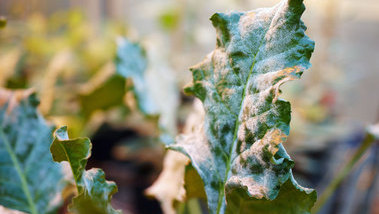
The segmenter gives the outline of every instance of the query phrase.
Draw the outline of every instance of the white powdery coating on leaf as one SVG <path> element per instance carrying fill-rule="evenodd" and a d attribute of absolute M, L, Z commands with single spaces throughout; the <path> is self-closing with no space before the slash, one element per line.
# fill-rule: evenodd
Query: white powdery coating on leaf
<path fill-rule="evenodd" d="M 273 129 L 266 133 L 266 134 L 262 139 L 255 142 L 249 149 L 242 151 L 240 155 L 235 159 L 233 166 L 233 170 L 239 173 L 231 177 L 226 184 L 226 186 L 238 186 L 245 187 L 248 191 L 250 196 L 255 198 L 262 199 L 262 198 L 271 199 L 272 189 L 276 185 L 269 182 L 276 176 L 275 173 L 276 173 L 273 169 L 277 163 L 271 163 L 264 160 L 263 156 L 263 152 L 265 149 L 272 154 L 275 154 L 278 150 L 278 146 L 281 142 L 286 141 L 287 135 L 283 134 L 279 129 Z M 251 169 L 245 166 L 250 164 L 250 166 L 255 166 L 259 167 L 263 169 L 259 176 L 256 176 L 257 172 L 251 173 Z M 247 160 L 252 157 L 255 158 L 253 162 Z"/>
<path fill-rule="evenodd" d="M 201 138 L 186 136 L 185 143 L 181 143 L 176 147 L 191 158 L 192 164 L 198 172 L 204 183 L 210 213 L 226 213 L 226 201 L 230 200 L 235 206 L 239 199 L 227 199 L 235 190 L 242 189 L 249 195 L 257 199 L 265 199 L 274 200 L 278 194 L 281 186 L 292 176 L 293 161 L 289 157 L 281 143 L 285 142 L 289 133 L 290 113 L 290 104 L 286 101 L 279 99 L 281 85 L 287 81 L 298 79 L 303 71 L 310 66 L 309 60 L 315 44 L 304 34 L 305 26 L 300 19 L 304 6 L 301 0 L 283 0 L 274 7 L 245 12 L 218 13 L 210 17 L 217 32 L 217 42 L 216 49 L 199 64 L 191 68 L 193 75 L 193 86 L 187 89 L 192 92 L 203 102 L 206 113 L 204 121 L 204 132 L 199 133 Z M 192 145 L 187 144 L 191 141 Z"/>

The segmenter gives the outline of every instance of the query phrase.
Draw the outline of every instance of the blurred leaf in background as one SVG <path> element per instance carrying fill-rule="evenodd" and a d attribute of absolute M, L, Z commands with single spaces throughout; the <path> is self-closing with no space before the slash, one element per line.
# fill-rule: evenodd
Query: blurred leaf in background
<path fill-rule="evenodd" d="M 103 30 L 98 31 L 88 21 L 81 12 L 74 10 L 65 12 L 57 12 L 49 17 L 45 17 L 39 14 L 33 14 L 24 22 L 17 22 L 4 29 L 0 37 L 0 70 L 2 74 L 0 80 L 0 86 L 11 88 L 28 88 L 33 87 L 41 96 L 41 104 L 40 109 L 44 115 L 59 123 L 61 121 L 73 121 L 68 124 L 74 124 L 72 131 L 75 136 L 90 129 L 86 128 L 91 123 L 90 118 L 91 114 L 97 110 L 107 110 L 113 107 L 122 105 L 125 88 L 121 78 L 117 78 L 113 75 L 108 75 L 105 80 L 100 81 L 96 86 L 92 86 L 92 91 L 88 90 L 88 85 L 87 81 L 106 72 L 111 73 L 113 58 L 116 50 L 115 39 L 117 35 L 124 35 L 127 31 L 125 25 L 114 23 L 104 23 Z M 104 94 L 98 100 L 98 106 L 89 107 L 94 93 Z M 110 86 L 116 93 L 109 93 Z"/>
<path fill-rule="evenodd" d="M 5 27 L 7 22 L 5 17 L 1 16 L 0 17 L 0 29 L 4 28 Z"/>
<path fill-rule="evenodd" d="M 158 116 L 158 123 L 160 131 L 160 138 L 163 143 L 168 144 L 172 143 L 173 139 L 176 134 L 177 126 L 176 122 L 177 114 L 177 109 L 179 105 L 179 95 L 176 81 L 174 73 L 167 64 L 162 56 L 162 48 L 158 42 L 146 40 L 145 43 L 148 48 L 147 51 L 138 43 L 133 43 L 124 38 L 118 38 L 118 47 L 116 59 L 116 67 L 118 73 L 132 81 L 134 96 L 138 107 L 141 112 L 149 117 Z"/>

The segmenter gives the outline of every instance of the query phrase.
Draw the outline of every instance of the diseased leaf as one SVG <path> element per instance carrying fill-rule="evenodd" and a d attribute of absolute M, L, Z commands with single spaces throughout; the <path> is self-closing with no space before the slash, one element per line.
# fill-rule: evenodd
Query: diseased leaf
<path fill-rule="evenodd" d="M 100 169 L 96 169 L 94 168 L 86 171 L 85 168 L 87 161 L 90 156 L 92 144 L 88 138 L 81 138 L 69 139 L 67 131 L 67 127 L 64 126 L 56 130 L 55 134 L 55 138 L 50 148 L 54 161 L 58 162 L 67 161 L 70 165 L 78 191 L 78 195 L 73 200 L 69 207 L 72 212 L 82 214 L 106 214 L 121 213 L 121 211 L 115 210 L 112 207 L 110 203 L 112 195 L 117 192 L 117 185 L 113 182 L 106 181 L 104 172 Z"/>
<path fill-rule="evenodd" d="M 5 214 L 26 214 L 23 212 L 11 209 L 6 208 L 0 205 L 0 213 Z"/>
<path fill-rule="evenodd" d="M 204 183 L 210 213 L 309 213 L 316 199 L 316 191 L 298 186 L 293 178 L 291 169 L 295 165 L 286 152 L 282 144 L 288 137 L 291 110 L 290 103 L 279 98 L 281 85 L 286 81 L 298 79 L 304 70 L 310 67 L 309 60 L 315 44 L 304 33 L 306 28 L 300 18 L 305 8 L 301 0 L 283 0 L 274 7 L 245 12 L 217 13 L 210 18 L 217 31 L 217 48 L 212 52 L 199 64 L 191 68 L 193 75 L 193 84 L 184 91 L 195 94 L 203 103 L 206 114 L 201 133 L 180 136 L 177 144 L 169 147 L 187 155 L 191 160 L 191 164 L 198 172 Z"/>
<path fill-rule="evenodd" d="M 146 190 L 146 195 L 153 196 L 160 201 L 162 209 L 165 214 L 175 214 L 174 201 L 183 201 L 185 195 L 184 182 L 185 165 L 190 161 L 187 157 L 180 153 L 173 151 L 168 151 L 164 159 L 163 165 L 163 169 L 157 180 L 155 181 L 153 185 Z"/>
<path fill-rule="evenodd" d="M 179 94 L 174 73 L 170 67 L 165 63 L 163 47 L 156 40 L 152 41 L 148 40 L 144 42 L 146 47 L 150 47 L 146 51 L 137 43 L 133 43 L 124 38 L 119 38 L 116 60 L 116 71 L 123 76 L 132 80 L 134 89 L 134 93 L 138 106 L 142 113 L 149 116 L 155 116 L 159 115 L 158 123 L 160 131 L 160 141 L 167 145 L 174 142 L 174 137 L 177 133 L 176 126 L 176 114 L 179 101 Z"/>
<path fill-rule="evenodd" d="M 117 72 L 127 78 L 132 78 L 135 89 L 135 95 L 136 99 L 139 104 L 139 109 L 145 114 L 150 115 L 154 114 L 159 116 L 158 124 L 160 132 L 160 141 L 166 145 L 174 143 L 174 137 L 177 133 L 176 115 L 179 102 L 179 95 L 174 74 L 163 58 L 164 53 L 160 44 L 155 41 L 147 41 L 149 49 L 145 52 L 143 48 L 139 44 L 130 42 L 124 38 L 118 39 L 118 47 L 116 60 Z M 156 197 L 161 203 L 162 208 L 165 213 L 174 213 L 175 211 L 173 204 L 175 200 L 181 200 L 184 194 L 183 183 L 185 164 L 188 160 L 188 158 L 176 152 L 168 152 L 164 162 L 164 169 L 158 179 L 146 192 L 149 196 Z M 154 111 L 146 111 L 146 109 L 154 109 Z"/>
<path fill-rule="evenodd" d="M 117 41 L 117 46 L 118 46 L 116 58 L 116 71 L 124 77 L 127 78 L 131 78 L 133 82 L 133 88 L 136 99 L 137 100 L 139 109 L 146 115 L 153 115 L 158 114 L 158 109 L 151 96 L 149 92 L 145 77 L 145 73 L 147 68 L 147 63 L 146 54 L 143 48 L 139 44 L 131 42 L 121 37 Z"/>
<path fill-rule="evenodd" d="M 52 132 L 54 128 L 46 123 L 37 110 L 39 102 L 35 95 L 31 90 L 23 91 L 13 91 L 0 89 L 0 204 L 8 208 L 34 214 L 41 213 L 46 213 L 54 208 L 51 199 L 57 196 L 62 186 L 59 183 L 62 178 L 61 170 L 60 166 L 52 161 L 49 152 L 49 146 L 52 140 Z"/>
<path fill-rule="evenodd" d="M 160 141 L 167 145 L 175 142 L 175 137 L 177 134 L 177 111 L 179 104 L 179 92 L 176 80 L 175 73 L 167 63 L 167 56 L 164 51 L 165 45 L 157 42 L 157 39 L 151 39 L 144 42 L 145 46 L 148 47 L 147 52 L 147 57 L 149 61 L 149 64 L 147 69 L 146 80 L 155 104 L 157 105 L 159 113 L 159 118 L 158 123 L 160 131 Z"/>
<path fill-rule="evenodd" d="M 189 161 L 188 157 L 180 153 L 173 151 L 168 151 L 165 156 L 163 165 L 163 169 L 160 175 L 153 185 L 146 190 L 146 194 L 150 196 L 154 196 L 161 204 L 162 209 L 164 212 L 166 214 L 176 213 L 174 203 L 178 201 L 182 202 L 188 194 L 188 189 L 184 188 L 185 181 L 185 177 L 186 165 L 188 165 Z M 188 117 L 184 129 L 184 133 L 190 134 L 196 129 L 198 124 L 203 122 L 204 116 L 204 111 L 200 100 L 196 99 L 194 103 L 194 107 L 191 113 Z M 191 187 L 190 192 L 192 198 L 192 190 L 196 189 Z"/>

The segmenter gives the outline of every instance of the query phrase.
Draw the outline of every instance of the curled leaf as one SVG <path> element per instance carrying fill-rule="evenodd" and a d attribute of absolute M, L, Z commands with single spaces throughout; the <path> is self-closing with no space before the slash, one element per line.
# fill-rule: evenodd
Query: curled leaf
<path fill-rule="evenodd" d="M 85 168 L 87 161 L 90 156 L 92 144 L 88 138 L 81 138 L 69 139 L 67 131 L 67 127 L 63 126 L 55 131 L 55 138 L 50 148 L 54 161 L 58 162 L 67 161 L 70 165 L 77 188 L 78 194 L 73 200 L 69 208 L 72 212 L 82 214 L 90 213 L 97 214 L 111 214 L 122 213 L 120 211 L 113 209 L 110 203 L 112 195 L 117 192 L 117 185 L 113 182 L 106 181 L 104 172 L 100 169 L 94 168 L 86 171 Z"/>
<path fill-rule="evenodd" d="M 146 190 L 147 195 L 154 197 L 161 202 L 161 207 L 165 214 L 176 214 L 174 204 L 175 201 L 183 201 L 185 195 L 184 182 L 185 165 L 190 161 L 187 157 L 180 153 L 173 151 L 168 151 L 164 159 L 163 166 L 163 170 L 153 185 Z"/>
<path fill-rule="evenodd" d="M 189 161 L 188 157 L 180 153 L 173 151 L 168 151 L 164 159 L 163 169 L 160 175 L 153 185 L 147 189 L 146 193 L 150 196 L 153 196 L 160 201 L 163 212 L 167 214 L 175 213 L 175 209 L 174 204 L 175 201 L 183 201 L 188 194 L 184 188 L 186 165 L 188 165 Z M 204 117 L 204 113 L 202 105 L 200 101 L 197 98 L 194 103 L 194 108 L 192 113 L 188 117 L 183 131 L 188 134 L 193 133 L 193 129 L 196 129 L 198 124 L 202 122 Z"/>
<path fill-rule="evenodd" d="M 310 67 L 309 60 L 315 44 L 304 33 L 306 28 L 300 18 L 305 8 L 301 0 L 283 0 L 273 8 L 265 8 L 247 12 L 217 13 L 210 18 L 216 30 L 217 36 L 216 49 L 212 52 L 200 63 L 191 68 L 193 75 L 193 84 L 184 91 L 193 94 L 202 101 L 206 112 L 202 132 L 196 135 L 198 139 L 190 135 L 181 136 L 182 140 L 169 148 L 185 153 L 191 160 L 191 163 L 203 180 L 210 213 L 246 213 L 245 207 L 255 213 L 309 213 L 316 199 L 316 191 L 299 186 L 293 178 L 291 169 L 295 165 L 281 144 L 288 138 L 291 112 L 290 103 L 279 98 L 280 92 L 279 87 L 286 81 L 298 79 L 304 70 Z"/>

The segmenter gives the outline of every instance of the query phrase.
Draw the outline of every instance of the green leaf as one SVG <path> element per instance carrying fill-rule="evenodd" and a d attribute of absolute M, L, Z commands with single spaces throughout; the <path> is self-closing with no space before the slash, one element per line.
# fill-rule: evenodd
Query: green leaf
<path fill-rule="evenodd" d="M 309 206 L 315 202 L 317 197 L 316 194 L 311 194 L 311 189 L 305 189 L 297 184 L 292 175 L 280 188 L 280 192 L 274 200 L 267 200 L 251 199 L 246 190 L 244 189 L 233 189 L 230 193 L 230 200 L 228 200 L 227 213 L 251 213 L 274 214 L 281 213 L 285 214 L 304 213 L 309 213 Z"/>
<path fill-rule="evenodd" d="M 170 8 L 163 11 L 163 12 L 158 18 L 159 23 L 161 27 L 165 30 L 169 32 L 171 32 L 178 28 L 181 18 L 181 8 Z"/>
<path fill-rule="evenodd" d="M 174 137 L 177 133 L 177 117 L 177 110 L 179 103 L 179 93 L 176 82 L 174 73 L 170 67 L 166 64 L 165 55 L 163 50 L 164 46 L 155 40 L 152 41 L 146 40 L 145 44 L 148 48 L 146 52 L 139 43 L 133 43 L 122 37 L 118 39 L 118 46 L 116 60 L 116 68 L 117 72 L 126 78 L 132 80 L 134 88 L 134 95 L 138 104 L 139 111 L 148 116 L 159 116 L 158 124 L 160 132 L 160 141 L 167 145 L 174 143 Z"/>
<path fill-rule="evenodd" d="M 35 94 L 28 91 L 11 91 L 0 89 L 0 204 L 6 207 L 33 214 L 50 212 L 54 207 L 50 202 L 59 193 L 61 188 L 60 181 L 62 177 L 60 166 L 51 160 L 49 153 L 49 146 L 52 140 L 52 132 L 54 128 L 46 123 L 37 110 L 39 102 Z"/>
<path fill-rule="evenodd" d="M 73 200 L 69 208 L 73 212 L 83 214 L 89 213 L 92 214 L 106 214 L 121 213 L 121 211 L 113 209 L 110 202 L 113 194 L 117 192 L 117 185 L 113 182 L 106 181 L 104 172 L 100 169 L 96 169 L 94 168 L 86 171 L 85 168 L 87 161 L 90 156 L 92 144 L 88 138 L 81 138 L 69 139 L 67 131 L 67 127 L 64 126 L 56 130 L 55 134 L 55 138 L 50 148 L 54 161 L 59 162 L 66 161 L 69 163 L 77 186 L 78 194 Z"/>
<path fill-rule="evenodd" d="M 193 167 L 191 164 L 187 164 L 185 168 L 185 183 L 184 185 L 186 193 L 186 199 L 195 198 L 202 199 L 206 200 L 206 194 L 204 188 L 204 184 L 202 180 L 195 169 Z"/>
<path fill-rule="evenodd" d="M 134 94 L 138 103 L 138 107 L 144 114 L 149 115 L 154 115 L 158 114 L 158 109 L 156 105 L 153 101 L 151 94 L 148 89 L 148 85 L 146 81 L 145 75 L 147 67 L 147 62 L 145 50 L 137 43 L 133 43 L 121 37 L 117 42 L 116 68 L 117 73 L 121 75 L 126 78 L 130 78 L 133 82 L 133 86 Z"/>
<path fill-rule="evenodd" d="M 304 33 L 306 28 L 300 18 L 305 8 L 301 0 L 283 0 L 273 7 L 246 12 L 217 13 L 210 18 L 216 30 L 217 36 L 216 49 L 212 52 L 199 64 L 191 68 L 193 75 L 193 84 L 184 91 L 193 94 L 203 102 L 206 115 L 200 133 L 180 136 L 177 144 L 169 147 L 185 154 L 191 159 L 191 163 L 203 180 L 210 213 L 246 213 L 245 204 L 252 213 L 309 213 L 316 199 L 316 191 L 299 186 L 292 177 L 293 162 L 286 152 L 282 144 L 288 137 L 291 112 L 290 103 L 279 98 L 281 85 L 287 81 L 300 78 L 303 71 L 310 67 L 309 60 L 315 44 Z"/>
<path fill-rule="evenodd" d="M 6 26 L 7 22 L 6 18 L 1 16 L 0 17 L 0 29 L 4 28 Z"/>
<path fill-rule="evenodd" d="M 98 87 L 92 90 L 91 92 L 79 95 L 79 99 L 82 110 L 87 119 L 94 111 L 98 110 L 107 110 L 113 107 L 123 105 L 123 98 L 126 92 L 125 85 L 125 81 L 123 77 L 117 75 L 113 75 L 107 79 L 104 83 Z"/>

